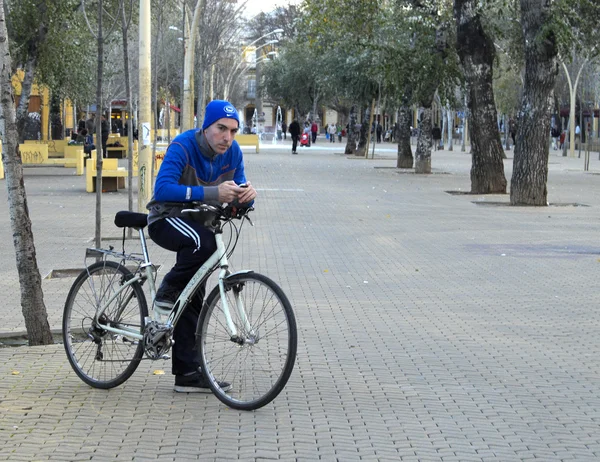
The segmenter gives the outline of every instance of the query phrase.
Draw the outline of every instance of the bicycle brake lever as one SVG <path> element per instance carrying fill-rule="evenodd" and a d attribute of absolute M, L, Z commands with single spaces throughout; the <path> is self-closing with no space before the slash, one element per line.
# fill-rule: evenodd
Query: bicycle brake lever
<path fill-rule="evenodd" d="M 248 215 L 245 216 L 245 217 L 248 221 L 251 226 L 254 227 L 254 225 L 251 219 L 250 219 Z"/>

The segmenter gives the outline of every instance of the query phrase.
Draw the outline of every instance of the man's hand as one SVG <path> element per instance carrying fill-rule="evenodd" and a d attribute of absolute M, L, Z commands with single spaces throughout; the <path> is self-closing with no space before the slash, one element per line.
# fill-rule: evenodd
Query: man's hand
<path fill-rule="evenodd" d="M 219 202 L 224 203 L 230 203 L 234 201 L 242 193 L 243 189 L 238 186 L 234 181 L 227 181 L 218 185 L 218 198 Z"/>
<path fill-rule="evenodd" d="M 256 191 L 250 182 L 247 182 L 246 184 L 240 187 L 241 191 L 237 198 L 239 203 L 242 204 L 248 203 L 255 199 L 257 195 Z"/>

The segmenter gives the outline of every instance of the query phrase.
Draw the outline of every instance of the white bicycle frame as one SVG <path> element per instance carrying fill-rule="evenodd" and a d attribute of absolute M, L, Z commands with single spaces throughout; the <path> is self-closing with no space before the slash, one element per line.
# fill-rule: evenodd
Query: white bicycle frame
<path fill-rule="evenodd" d="M 166 327 L 174 327 L 178 321 L 183 311 L 186 307 L 197 287 L 213 267 L 218 264 L 220 268 L 218 283 L 223 313 L 225 317 L 228 330 L 231 337 L 237 336 L 238 332 L 231 316 L 230 308 L 227 299 L 224 281 L 230 275 L 228 269 L 227 250 L 223 241 L 222 233 L 218 232 L 215 235 L 217 249 L 198 270 L 183 290 L 170 313 L 166 322 Z M 137 282 L 148 280 L 150 284 L 151 299 L 154 300 L 156 295 L 153 274 L 153 266 L 149 259 L 145 238 L 143 230 L 139 230 L 140 238 L 145 262 L 141 266 L 144 270 L 144 275 L 137 275 L 124 283 L 118 291 L 102 306 L 96 310 L 95 322 L 99 323 L 99 318 L 123 291 Z M 140 331 L 124 328 L 119 328 L 102 324 L 102 329 L 115 334 L 143 341 L 143 335 Z M 245 331 L 251 335 L 255 335 L 247 318 L 241 295 L 235 293 L 236 308 L 240 319 L 243 323 Z M 170 312 L 157 309 L 152 302 L 152 320 L 159 322 L 160 317 Z"/>

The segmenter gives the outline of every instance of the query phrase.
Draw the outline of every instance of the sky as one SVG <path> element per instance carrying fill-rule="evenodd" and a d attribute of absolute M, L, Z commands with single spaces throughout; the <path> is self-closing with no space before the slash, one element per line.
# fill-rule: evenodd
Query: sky
<path fill-rule="evenodd" d="M 249 18 L 253 17 L 261 12 L 268 12 L 273 10 L 277 6 L 286 6 L 290 4 L 296 4 L 300 3 L 300 0 L 248 0 L 246 4 L 246 11 L 245 16 Z"/>

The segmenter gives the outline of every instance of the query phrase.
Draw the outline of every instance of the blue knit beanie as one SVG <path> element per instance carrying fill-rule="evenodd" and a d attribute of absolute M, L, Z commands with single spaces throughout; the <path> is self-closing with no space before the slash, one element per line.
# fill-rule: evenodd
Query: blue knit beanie
<path fill-rule="evenodd" d="M 213 100 L 206 106 L 205 113 L 204 121 L 202 126 L 202 130 L 204 130 L 221 118 L 227 118 L 237 120 L 239 128 L 239 116 L 237 111 L 231 103 L 221 100 Z"/>

